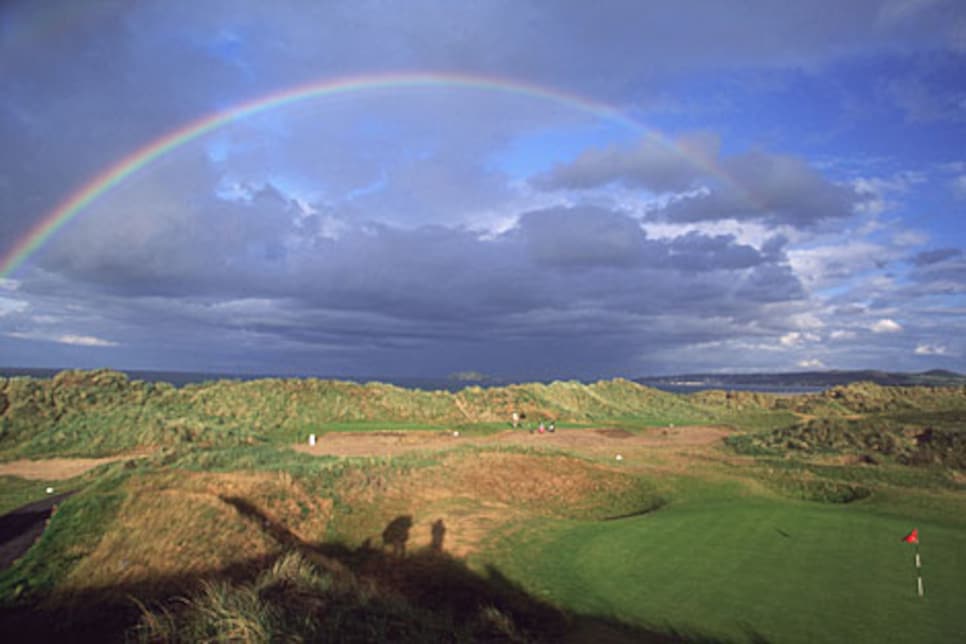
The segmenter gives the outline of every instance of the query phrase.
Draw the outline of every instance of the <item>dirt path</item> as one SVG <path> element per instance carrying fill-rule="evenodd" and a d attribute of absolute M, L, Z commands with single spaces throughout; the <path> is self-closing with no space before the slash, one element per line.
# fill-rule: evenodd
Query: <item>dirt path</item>
<path fill-rule="evenodd" d="M 0 475 L 14 476 L 34 480 L 62 480 L 75 477 L 103 464 L 117 461 L 143 457 L 147 453 L 130 454 L 99 458 L 54 458 L 38 460 L 23 459 L 0 464 Z"/>
<path fill-rule="evenodd" d="M 51 496 L 16 509 L 0 517 L 0 570 L 4 570 L 25 553 L 43 532 L 47 520 L 51 515 L 56 504 L 74 493 L 68 492 Z"/>
<path fill-rule="evenodd" d="M 532 434 L 524 430 L 509 430 L 493 435 L 481 437 L 456 436 L 450 431 L 361 432 L 357 433 L 337 432 L 320 436 L 315 446 L 300 443 L 293 448 L 297 451 L 314 455 L 359 456 L 392 456 L 417 451 L 430 451 L 457 447 L 461 445 L 495 446 L 510 445 L 568 450 L 593 454 L 610 454 L 618 447 L 624 450 L 636 448 L 679 448 L 707 446 L 715 443 L 731 433 L 727 428 L 714 426 L 686 426 L 673 428 L 652 428 L 637 434 L 614 428 L 576 429 L 558 429 L 555 433 Z"/>

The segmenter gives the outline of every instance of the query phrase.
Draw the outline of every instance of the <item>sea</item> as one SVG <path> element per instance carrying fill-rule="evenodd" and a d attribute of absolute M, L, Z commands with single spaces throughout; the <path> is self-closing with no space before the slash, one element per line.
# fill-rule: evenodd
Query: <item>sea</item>
<path fill-rule="evenodd" d="M 440 390 L 455 392 L 470 386 L 496 387 L 527 382 L 543 382 L 547 385 L 550 381 L 492 379 L 492 380 L 471 381 L 443 378 L 377 376 L 369 377 L 345 376 L 305 376 L 266 374 L 240 374 L 201 372 L 134 370 L 119 370 L 124 372 L 133 380 L 142 380 L 148 382 L 166 382 L 178 387 L 193 384 L 222 380 L 248 381 L 267 378 L 314 377 L 360 383 L 375 382 L 386 383 L 409 389 L 417 389 L 429 391 Z M 779 394 L 817 393 L 823 391 L 825 387 L 727 383 L 705 382 L 655 382 L 646 382 L 646 386 L 673 393 L 686 394 L 709 390 L 744 391 Z M 62 369 L 0 367 L 0 376 L 5 377 L 27 376 L 37 378 L 51 378 Z"/>

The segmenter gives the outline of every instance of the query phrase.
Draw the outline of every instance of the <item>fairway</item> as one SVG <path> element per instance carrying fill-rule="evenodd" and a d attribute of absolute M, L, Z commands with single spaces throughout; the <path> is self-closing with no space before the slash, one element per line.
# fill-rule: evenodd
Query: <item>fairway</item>
<path fill-rule="evenodd" d="M 860 502 L 842 507 L 781 499 L 732 497 L 675 503 L 649 515 L 607 522 L 547 525 L 505 553 L 505 573 L 526 583 L 531 592 L 579 612 L 690 634 L 750 642 L 758 637 L 777 642 L 964 642 L 966 628 L 963 600 L 966 595 L 966 531 L 947 524 L 916 522 L 921 531 L 926 597 L 916 597 L 912 546 L 900 541 L 913 525 L 910 521 L 879 516 Z"/>

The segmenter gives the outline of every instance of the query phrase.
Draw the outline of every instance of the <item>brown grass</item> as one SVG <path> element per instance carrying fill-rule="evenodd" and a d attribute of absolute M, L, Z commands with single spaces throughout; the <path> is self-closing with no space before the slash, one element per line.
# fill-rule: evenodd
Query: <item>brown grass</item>
<path fill-rule="evenodd" d="M 227 569 L 234 564 L 280 553 L 284 547 L 269 525 L 277 526 L 307 543 L 321 543 L 331 514 L 332 501 L 312 497 L 286 473 L 222 474 L 175 472 L 142 477 L 126 483 L 128 498 L 98 544 L 71 572 L 61 588 L 67 592 L 132 584 L 150 584 L 156 580 Z M 238 508 L 242 503 L 244 508 L 255 508 L 257 515 L 246 514 Z"/>
<path fill-rule="evenodd" d="M 345 538 L 353 542 L 380 546 L 382 529 L 396 516 L 409 515 L 413 520 L 408 547 L 416 549 L 430 546 L 433 522 L 442 520 L 446 528 L 445 550 L 452 555 L 464 556 L 476 550 L 484 538 L 496 528 L 534 513 L 553 516 L 586 503 L 595 495 L 620 493 L 631 488 L 633 479 L 618 471 L 575 457 L 494 452 L 470 453 L 457 452 L 444 455 L 439 465 L 406 471 L 381 470 L 377 473 L 361 469 L 347 472 L 340 486 L 340 495 L 349 506 L 367 508 L 367 512 L 341 518 L 339 527 Z"/>

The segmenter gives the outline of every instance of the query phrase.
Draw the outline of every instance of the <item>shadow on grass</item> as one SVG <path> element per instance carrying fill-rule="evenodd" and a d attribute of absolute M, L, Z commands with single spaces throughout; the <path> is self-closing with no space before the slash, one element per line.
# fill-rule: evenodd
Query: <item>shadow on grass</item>
<path fill-rule="evenodd" d="M 338 543 L 308 544 L 244 499 L 224 496 L 224 500 L 278 541 L 280 554 L 268 557 L 242 559 L 229 567 L 38 598 L 0 608 L 0 631 L 5 641 L 104 642 L 131 640 L 140 634 L 135 630 L 144 615 L 139 604 L 149 606 L 155 615 L 170 615 L 190 609 L 199 592 L 217 582 L 252 591 L 268 612 L 297 614 L 299 624 L 313 624 L 305 632 L 270 633 L 270 638 L 340 641 L 503 641 L 532 642 L 723 642 L 705 635 L 666 628 L 648 628 L 628 624 L 606 617 L 572 614 L 530 594 L 491 565 L 478 572 L 442 550 L 444 529 L 441 519 L 431 530 L 431 546 L 404 552 L 413 518 L 406 514 L 391 521 L 385 530 L 391 537 L 380 548 L 367 544 L 354 548 Z M 306 599 L 305 590 L 288 581 L 276 582 L 268 592 L 260 583 L 286 555 L 293 552 L 332 580 L 320 594 Z M 759 644 L 766 640 L 750 630 L 744 640 Z M 162 637 L 152 636 L 151 641 L 167 640 L 172 634 Z"/>

